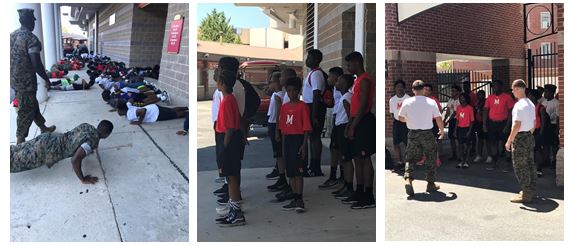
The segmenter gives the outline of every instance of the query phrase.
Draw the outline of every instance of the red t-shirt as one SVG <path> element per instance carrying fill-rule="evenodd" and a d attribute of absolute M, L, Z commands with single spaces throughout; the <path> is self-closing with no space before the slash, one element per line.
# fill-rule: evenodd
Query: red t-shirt
<path fill-rule="evenodd" d="M 484 108 L 489 110 L 488 118 L 493 121 L 502 121 L 507 120 L 510 111 L 513 107 L 515 102 L 509 94 L 505 93 L 501 93 L 500 95 L 490 94 L 486 100 Z"/>
<path fill-rule="evenodd" d="M 429 98 L 433 99 L 436 103 L 438 107 L 440 114 L 444 113 L 442 111 L 442 107 L 439 100 L 438 99 L 438 98 L 432 95 L 430 95 Z"/>
<path fill-rule="evenodd" d="M 229 129 L 239 129 L 240 113 L 238 105 L 236 99 L 233 94 L 229 94 L 224 96 L 220 103 L 216 125 L 216 132 L 221 133 L 225 133 Z"/>
<path fill-rule="evenodd" d="M 280 110 L 278 123 L 278 127 L 283 135 L 302 135 L 306 131 L 311 131 L 312 129 L 310 119 L 310 114 L 307 105 L 302 101 L 298 101 L 300 102 L 294 103 L 290 102 L 283 104 Z"/>
<path fill-rule="evenodd" d="M 477 105 L 478 101 L 478 99 L 477 94 L 472 91 L 470 93 L 469 91 L 470 100 L 470 104 L 473 108 L 474 107 Z"/>
<path fill-rule="evenodd" d="M 535 108 L 536 112 L 536 116 L 535 129 L 539 129 L 541 125 L 541 121 L 540 114 L 541 109 L 545 110 L 545 105 L 544 107 L 541 103 L 537 103 L 537 104 Z"/>
<path fill-rule="evenodd" d="M 457 122 L 457 126 L 463 128 L 470 127 L 471 125 L 475 120 L 473 107 L 469 105 L 464 106 L 460 105 L 456 108 Z"/>
<path fill-rule="evenodd" d="M 475 117 L 475 121 L 478 122 L 483 122 L 483 111 L 481 105 L 476 105 L 475 108 L 476 108 Z M 478 104 L 480 103 L 478 102 L 477 102 Z"/>
<path fill-rule="evenodd" d="M 351 117 L 356 117 L 358 113 L 360 104 L 361 103 L 360 98 L 366 95 L 360 95 L 360 82 L 365 79 L 370 81 L 370 89 L 368 97 L 368 100 L 364 114 L 366 114 L 370 112 L 373 104 L 373 100 L 375 95 L 375 86 L 374 81 L 366 71 L 363 74 L 355 79 L 353 88 L 353 92 L 350 105 L 350 109 Z"/>

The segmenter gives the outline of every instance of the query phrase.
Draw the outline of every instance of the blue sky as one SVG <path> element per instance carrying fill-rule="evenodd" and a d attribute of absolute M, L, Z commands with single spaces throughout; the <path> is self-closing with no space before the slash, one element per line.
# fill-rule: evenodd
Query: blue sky
<path fill-rule="evenodd" d="M 217 11 L 225 13 L 226 17 L 231 18 L 230 23 L 235 28 L 252 28 L 269 27 L 269 18 L 263 13 L 259 7 L 238 7 L 231 3 L 220 3 L 218 4 L 198 4 L 197 7 L 198 11 L 197 18 L 197 24 L 199 25 L 204 17 L 215 8 Z"/>

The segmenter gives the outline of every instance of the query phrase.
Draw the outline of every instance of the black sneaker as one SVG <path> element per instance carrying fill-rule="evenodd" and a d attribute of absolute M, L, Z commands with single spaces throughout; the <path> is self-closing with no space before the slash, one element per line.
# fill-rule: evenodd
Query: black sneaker
<path fill-rule="evenodd" d="M 277 192 L 281 191 L 287 187 L 288 185 L 286 181 L 284 180 L 278 179 L 276 183 L 267 187 L 268 191 L 273 192 Z"/>
<path fill-rule="evenodd" d="M 373 196 L 374 195 L 372 195 L 368 197 L 352 204 L 351 208 L 354 209 L 359 209 L 374 208 L 375 206 L 375 200 Z"/>
<path fill-rule="evenodd" d="M 320 171 L 316 171 L 308 170 L 307 176 L 304 175 L 304 177 L 317 177 L 324 176 L 324 175 L 321 171 L 320 169 Z"/>
<path fill-rule="evenodd" d="M 304 203 L 302 199 L 298 199 L 297 201 L 296 199 L 296 205 L 295 210 L 297 213 L 301 213 L 305 212 L 305 207 Z"/>
<path fill-rule="evenodd" d="M 335 191 L 332 191 L 331 194 L 336 195 L 348 189 L 347 188 L 345 185 L 341 187 Z"/>
<path fill-rule="evenodd" d="M 323 190 L 327 189 L 331 189 L 336 188 L 336 187 L 339 183 L 337 179 L 332 179 L 330 178 L 327 180 L 322 184 L 318 186 L 318 188 Z"/>
<path fill-rule="evenodd" d="M 344 200 L 342 200 L 342 203 L 345 204 L 352 204 L 356 202 L 359 202 L 361 199 L 360 194 L 356 192 L 357 193 L 355 193 L 351 196 Z"/>
<path fill-rule="evenodd" d="M 232 208 L 230 211 L 229 215 L 222 221 L 218 223 L 221 227 L 229 227 L 245 225 L 246 221 L 242 211 L 240 209 L 236 209 Z"/>
<path fill-rule="evenodd" d="M 277 179 L 279 178 L 279 174 L 278 169 L 274 168 L 273 171 L 265 176 L 267 178 L 265 179 L 272 180 Z"/>
<path fill-rule="evenodd" d="M 222 206 L 224 206 L 228 204 L 229 200 L 230 200 L 228 195 L 226 195 L 221 198 L 217 200 L 217 203 Z M 241 197 L 239 201 L 238 199 L 238 203 L 242 204 L 242 200 Z"/>
<path fill-rule="evenodd" d="M 339 193 L 335 195 L 336 200 L 337 199 L 344 200 L 349 198 L 353 196 L 354 196 L 355 192 L 346 188 L 346 189 Z"/>
<path fill-rule="evenodd" d="M 228 184 L 223 184 L 222 187 L 214 191 L 213 194 L 217 196 L 218 194 L 227 193 L 228 193 Z"/>
<path fill-rule="evenodd" d="M 292 200 L 289 204 L 282 206 L 283 210 L 287 211 L 291 211 L 296 209 L 298 206 L 298 200 L 294 200 L 296 199 Z"/>
<path fill-rule="evenodd" d="M 283 202 L 285 201 L 294 199 L 295 197 L 294 193 L 290 190 L 276 194 L 276 200 L 273 201 L 275 202 Z"/>

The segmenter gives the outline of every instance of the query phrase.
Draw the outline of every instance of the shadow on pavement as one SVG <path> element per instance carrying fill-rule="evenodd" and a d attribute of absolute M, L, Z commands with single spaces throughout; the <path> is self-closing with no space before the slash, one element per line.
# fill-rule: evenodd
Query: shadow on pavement
<path fill-rule="evenodd" d="M 557 202 L 548 198 L 542 197 L 537 197 L 531 202 L 533 203 L 523 204 L 520 208 L 527 211 L 539 213 L 548 213 L 554 211 L 559 205 Z"/>
<path fill-rule="evenodd" d="M 451 201 L 457 199 L 457 195 L 453 192 L 449 192 L 450 196 L 443 192 L 437 191 L 436 192 L 426 193 L 417 193 L 412 196 L 408 197 L 407 200 L 413 200 L 423 202 L 442 202 Z"/>

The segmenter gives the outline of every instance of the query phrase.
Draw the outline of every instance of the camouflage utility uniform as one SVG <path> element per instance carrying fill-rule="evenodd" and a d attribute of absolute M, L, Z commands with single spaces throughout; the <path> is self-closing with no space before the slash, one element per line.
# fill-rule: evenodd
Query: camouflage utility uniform
<path fill-rule="evenodd" d="M 434 134 L 432 130 L 410 130 L 408 134 L 408 140 L 406 148 L 405 159 L 406 161 L 404 177 L 406 179 L 414 179 L 413 176 L 414 167 L 415 163 L 420 160 L 422 156 L 426 156 L 425 163 L 427 167 L 426 176 L 426 180 L 429 182 L 435 182 L 435 177 L 436 167 L 435 163 L 437 152 L 437 143 Z"/>
<path fill-rule="evenodd" d="M 522 191 L 525 197 L 531 197 L 535 195 L 537 177 L 536 172 L 536 168 L 534 160 L 534 154 L 533 150 L 535 146 L 534 136 L 529 132 L 519 132 L 513 141 L 512 156 L 513 168 Z"/>
<path fill-rule="evenodd" d="M 41 114 L 36 96 L 37 86 L 37 82 L 36 73 L 29 54 L 34 53 L 40 53 L 43 48 L 38 38 L 28 29 L 22 27 L 10 34 L 10 84 L 15 92 L 15 96 L 18 101 L 17 129 L 16 136 L 22 139 L 27 138 L 30 125 L 34 122 L 39 126 L 44 126 L 45 120 Z"/>
<path fill-rule="evenodd" d="M 40 167 L 44 165 L 51 167 L 59 161 L 73 156 L 76 151 L 84 144 L 87 144 L 91 150 L 96 149 L 99 143 L 99 137 L 97 129 L 94 126 L 84 123 L 65 133 L 44 133 L 33 139 L 18 145 L 10 145 L 10 172 L 20 172 Z M 86 152 L 86 155 L 91 154 Z"/>

